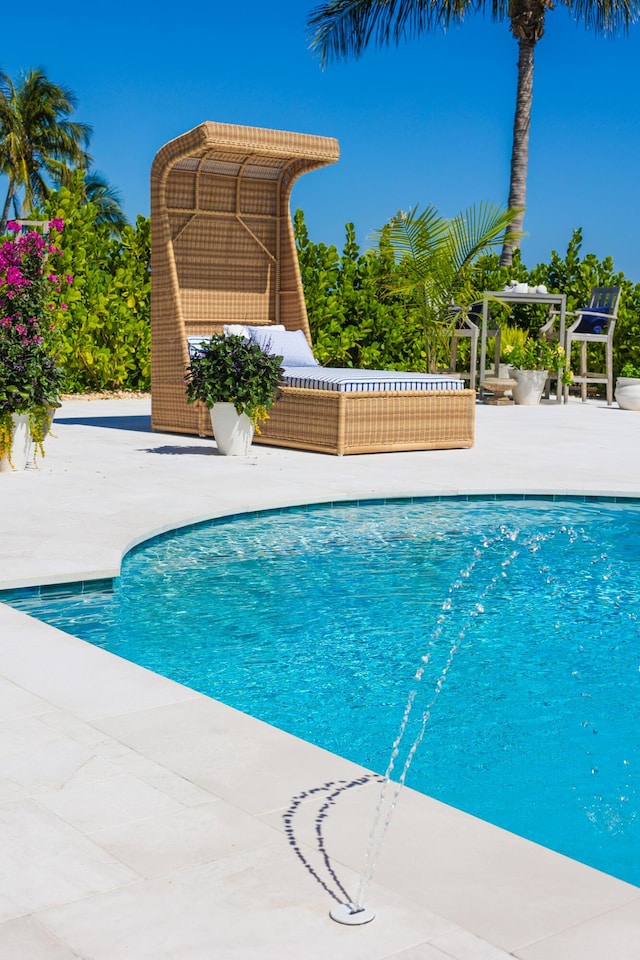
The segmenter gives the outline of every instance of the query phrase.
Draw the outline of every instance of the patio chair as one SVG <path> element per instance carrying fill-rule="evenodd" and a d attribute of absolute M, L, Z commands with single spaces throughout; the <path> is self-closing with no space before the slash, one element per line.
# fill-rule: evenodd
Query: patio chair
<path fill-rule="evenodd" d="M 581 400 L 586 403 L 587 395 L 587 384 L 592 383 L 606 383 L 606 392 L 607 404 L 611 405 L 613 401 L 613 337 L 621 293 L 621 287 L 592 288 L 588 306 L 566 314 L 577 318 L 566 330 L 565 349 L 570 367 L 573 344 L 580 344 L 580 359 L 578 372 L 574 372 L 573 383 L 581 385 Z M 606 368 L 604 372 L 596 372 L 588 371 L 588 344 L 603 344 Z M 565 403 L 568 398 L 569 386 L 565 385 L 564 391 Z"/>
<path fill-rule="evenodd" d="M 461 372 L 460 376 L 469 381 L 470 389 L 475 390 L 476 386 L 479 333 L 479 328 L 472 318 L 475 314 L 472 307 L 466 315 L 462 313 L 462 308 L 458 306 L 452 306 L 450 310 L 452 315 L 462 314 L 457 320 L 451 342 L 450 364 L 448 369 L 452 372 L 456 372 L 458 348 L 460 339 L 470 339 L 470 352 L 469 373 Z"/>

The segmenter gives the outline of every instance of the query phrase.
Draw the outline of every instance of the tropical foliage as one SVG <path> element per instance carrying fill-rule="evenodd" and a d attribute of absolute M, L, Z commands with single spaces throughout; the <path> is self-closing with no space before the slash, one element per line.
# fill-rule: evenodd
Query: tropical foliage
<path fill-rule="evenodd" d="M 326 0 L 312 11 L 308 23 L 311 33 L 311 46 L 319 52 L 323 65 L 329 60 L 361 55 L 370 44 L 383 46 L 438 29 L 446 30 L 452 25 L 461 24 L 474 12 L 487 12 L 498 22 L 508 21 L 519 48 L 516 102 L 513 133 L 508 207 L 519 211 L 513 223 L 515 237 L 521 236 L 526 200 L 529 137 L 533 91 L 534 50 L 544 33 L 546 16 L 554 5 L 548 0 L 494 0 L 490 3 L 479 0 L 396 0 Z M 640 0 L 563 0 L 563 6 L 569 9 L 573 18 L 598 33 L 613 34 L 625 30 L 639 18 Z M 514 241 L 506 236 L 501 257 L 503 265 L 511 264 Z"/>
<path fill-rule="evenodd" d="M 503 210 L 491 204 L 480 204 L 450 219 L 443 218 L 431 204 L 421 214 L 416 207 L 407 213 L 400 212 L 392 218 L 386 237 L 398 265 L 387 280 L 387 288 L 393 294 L 400 295 L 417 310 L 422 320 L 427 369 L 434 373 L 439 366 L 448 366 L 455 327 L 484 292 L 475 282 L 474 264 L 480 255 L 501 244 L 518 212 L 511 210 Z"/>
<path fill-rule="evenodd" d="M 109 225 L 99 222 L 99 210 L 93 202 L 83 202 L 83 174 L 80 170 L 70 185 L 52 193 L 37 214 L 41 219 L 62 218 L 65 222 L 65 230 L 57 245 L 60 251 L 51 261 L 57 276 L 74 276 L 73 286 L 52 291 L 52 321 L 55 325 L 57 354 L 65 370 L 67 392 L 106 390 L 147 390 L 150 383 L 150 221 L 139 215 L 135 226 L 125 225 L 119 238 L 112 237 Z"/>
<path fill-rule="evenodd" d="M 345 225 L 345 244 L 341 255 L 335 246 L 310 241 L 302 210 L 297 210 L 294 217 L 294 229 L 300 268 L 315 356 L 322 365 L 371 369 L 420 369 L 426 363 L 419 313 L 409 307 L 402 297 L 389 294 L 385 284 L 395 268 L 394 256 L 388 241 L 388 227 L 380 232 L 377 247 L 361 252 L 352 222 Z"/>
<path fill-rule="evenodd" d="M 118 194 L 99 173 L 90 169 L 91 158 L 88 152 L 92 129 L 88 124 L 71 119 L 76 107 L 76 98 L 72 91 L 51 81 L 42 70 L 31 70 L 21 76 L 15 85 L 7 74 L 0 72 L 0 173 L 6 176 L 8 185 L 0 221 L 0 233 L 4 231 L 10 209 L 18 218 L 45 201 L 51 188 L 70 183 L 79 168 L 84 173 L 84 199 L 95 203 L 98 210 L 97 221 L 109 223 L 113 233 L 119 233 L 126 223 Z"/>
<path fill-rule="evenodd" d="M 71 166 L 88 166 L 90 158 L 85 148 L 89 145 L 91 126 L 70 119 L 76 105 L 76 98 L 70 90 L 49 80 L 42 70 L 31 70 L 21 77 L 16 86 L 5 73 L 0 73 L 0 170 L 8 179 L 8 188 L 0 221 L 0 229 L 4 228 L 12 204 L 17 216 L 44 200 L 48 194 L 50 181 L 58 181 Z M 24 196 L 21 205 L 19 199 L 21 191 Z"/>
<path fill-rule="evenodd" d="M 407 276 L 397 277 L 396 293 L 389 293 L 401 268 L 396 263 L 389 237 L 389 224 L 376 234 L 378 245 L 363 253 L 357 245 L 353 224 L 346 224 L 347 239 L 342 255 L 332 246 L 310 241 L 302 212 L 295 213 L 295 231 L 302 277 L 315 354 L 323 365 L 374 367 L 392 369 L 424 369 L 426 360 L 423 319 L 415 300 L 398 291 Z M 501 266 L 498 252 L 480 255 L 470 271 L 466 299 L 461 292 L 460 300 L 473 303 L 472 291 L 501 290 L 511 278 L 535 286 L 543 283 L 552 291 L 566 293 L 569 311 L 587 304 L 592 286 L 622 286 L 622 295 L 614 343 L 614 365 L 617 374 L 624 363 L 630 362 L 640 367 L 640 284 L 635 284 L 615 269 L 611 257 L 600 260 L 593 254 L 581 255 L 582 232 L 576 229 L 563 256 L 553 251 L 549 261 L 528 269 L 516 250 L 512 267 Z M 529 332 L 533 337 L 549 315 L 541 308 L 522 306 L 511 308 L 492 305 L 492 315 L 501 320 L 503 346 L 522 344 Z M 443 366 L 449 358 L 442 356 Z"/>

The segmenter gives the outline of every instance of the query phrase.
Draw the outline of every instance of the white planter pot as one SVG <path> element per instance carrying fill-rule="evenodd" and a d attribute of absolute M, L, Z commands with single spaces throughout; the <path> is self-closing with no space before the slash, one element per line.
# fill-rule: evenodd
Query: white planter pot
<path fill-rule="evenodd" d="M 525 405 L 539 405 L 548 375 L 547 371 L 531 370 L 523 370 L 516 368 L 510 367 L 510 372 L 512 379 L 516 380 L 517 385 L 512 391 L 512 395 L 516 404 Z"/>
<path fill-rule="evenodd" d="M 615 395 L 615 399 L 621 409 L 640 411 L 640 379 L 636 378 L 630 378 L 620 377 L 616 379 Z"/>
<path fill-rule="evenodd" d="M 28 462 L 32 457 L 32 444 L 29 427 L 29 414 L 12 414 L 13 428 L 11 455 L 11 464 L 6 454 L 0 461 L 0 472 L 9 472 L 14 470 L 24 471 Z"/>
<path fill-rule="evenodd" d="M 246 414 L 238 415 L 232 403 L 215 403 L 210 411 L 212 427 L 218 450 L 222 455 L 233 456 L 248 456 L 255 431 L 254 425 Z"/>

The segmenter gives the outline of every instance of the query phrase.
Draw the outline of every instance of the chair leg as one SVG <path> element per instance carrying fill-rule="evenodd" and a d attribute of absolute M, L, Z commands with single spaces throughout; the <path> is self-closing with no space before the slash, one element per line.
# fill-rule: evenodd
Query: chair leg
<path fill-rule="evenodd" d="M 571 339 L 567 335 L 565 342 L 565 350 L 566 366 L 567 370 L 571 370 L 571 355 L 572 343 Z M 569 384 L 563 384 L 562 388 L 563 390 L 563 400 L 565 404 L 569 402 Z"/>
<path fill-rule="evenodd" d="M 453 336 L 451 342 L 450 367 L 451 372 L 455 372 L 456 370 L 457 351 L 458 339 L 456 336 Z"/>
<path fill-rule="evenodd" d="M 607 405 L 611 405 L 613 400 L 613 368 L 612 345 L 611 341 L 607 341 L 606 346 L 607 385 Z"/>
<path fill-rule="evenodd" d="M 580 344 L 580 360 L 581 370 L 580 374 L 583 379 L 581 385 L 581 397 L 583 404 L 587 399 L 587 384 L 586 380 L 587 372 L 587 343 L 583 341 Z"/>
<path fill-rule="evenodd" d="M 471 337 L 471 346 L 470 369 L 470 389 L 475 390 L 476 388 L 477 364 L 478 342 L 477 334 Z"/>

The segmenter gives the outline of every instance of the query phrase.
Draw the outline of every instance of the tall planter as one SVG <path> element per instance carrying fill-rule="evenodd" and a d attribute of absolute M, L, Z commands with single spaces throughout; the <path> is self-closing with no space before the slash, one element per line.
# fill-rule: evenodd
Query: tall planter
<path fill-rule="evenodd" d="M 233 403 L 227 402 L 217 402 L 210 408 L 211 422 L 215 440 L 220 454 L 227 456 L 248 456 L 253 439 L 255 430 L 253 422 L 246 414 L 238 414 Z"/>
<path fill-rule="evenodd" d="M 23 471 L 32 457 L 33 444 L 30 432 L 29 413 L 16 414 L 15 412 L 12 416 L 13 427 L 9 449 L 5 451 L 0 461 L 0 472 L 8 472 L 12 470 Z"/>
<path fill-rule="evenodd" d="M 548 372 L 544 370 L 533 370 L 521 369 L 510 367 L 510 376 L 515 380 L 517 385 L 513 388 L 512 393 L 513 398 L 516 404 L 523 405 L 539 405 L 548 375 Z"/>

